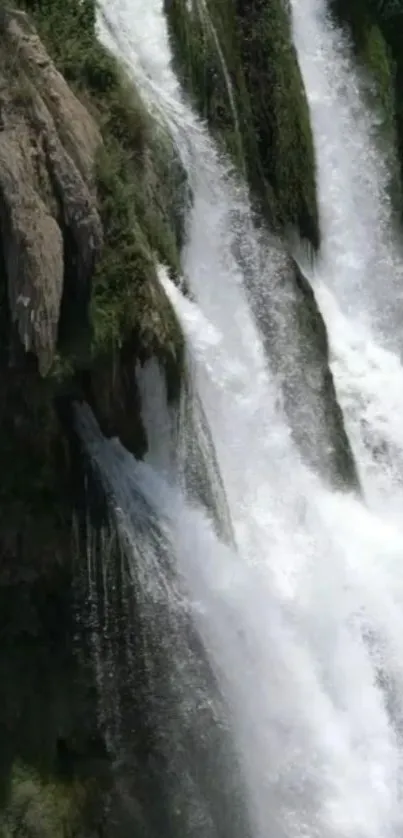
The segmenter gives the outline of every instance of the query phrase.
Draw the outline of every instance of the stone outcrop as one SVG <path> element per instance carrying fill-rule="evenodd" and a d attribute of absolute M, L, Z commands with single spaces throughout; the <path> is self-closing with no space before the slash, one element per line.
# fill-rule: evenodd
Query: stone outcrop
<path fill-rule="evenodd" d="M 245 269 L 246 283 L 250 304 L 261 333 L 267 356 L 281 386 L 284 407 L 293 437 L 305 461 L 331 485 L 343 489 L 359 490 L 359 480 L 341 409 L 338 401 L 330 365 L 328 340 L 326 326 L 309 281 L 282 241 L 272 236 L 267 239 L 266 268 L 258 278 Z"/>
<path fill-rule="evenodd" d="M 305 459 L 333 485 L 357 488 L 358 478 L 330 368 L 326 327 L 309 284 L 290 255 L 289 232 L 295 230 L 314 252 L 321 244 L 316 191 L 316 166 L 308 104 L 296 52 L 292 42 L 290 4 L 279 0 L 210 0 L 207 13 L 202 2 L 188 3 L 184 0 L 165 0 L 175 61 L 183 83 L 217 139 L 230 155 L 249 183 L 253 205 L 258 207 L 267 247 L 267 261 L 260 277 L 253 276 L 244 264 L 244 276 L 252 310 L 261 331 L 267 354 L 281 381 L 285 408 L 294 437 Z M 222 57 L 218 54 L 214 30 L 222 49 Z"/>
<path fill-rule="evenodd" d="M 102 246 L 102 227 L 97 208 L 93 174 L 95 155 L 101 143 L 100 133 L 94 120 L 70 89 L 49 58 L 41 42 L 23 13 L 10 13 L 3 9 L 0 16 L 0 227 L 10 315 L 25 351 L 36 354 L 41 373 L 45 374 L 53 363 L 58 337 L 63 294 L 88 301 L 91 278 Z"/>
<path fill-rule="evenodd" d="M 0 437 L 0 682 L 0 835 L 89 838 L 125 835 L 127 815 L 98 722 L 97 691 L 88 634 L 89 619 L 86 562 L 94 531 L 107 515 L 97 485 L 90 485 L 84 456 L 74 432 L 71 402 L 88 400 L 105 434 L 116 436 L 140 458 L 147 448 L 134 372 L 137 364 L 156 356 L 166 376 L 168 398 L 177 399 L 183 368 L 183 337 L 177 319 L 157 279 L 157 264 L 165 264 L 173 277 L 179 268 L 187 193 L 186 179 L 170 137 L 148 112 L 139 94 L 95 36 L 95 4 L 82 0 L 27 2 L 32 15 L 0 6 Z M 129 827 L 139 833 L 130 812 Z M 143 720 L 136 717 L 135 726 L 141 731 Z"/>
<path fill-rule="evenodd" d="M 142 426 L 134 374 L 135 364 L 155 355 L 166 373 L 169 396 L 176 398 L 182 370 L 183 339 L 178 322 L 157 280 L 157 262 L 169 265 L 172 275 L 178 267 L 186 180 L 169 136 L 156 124 L 132 84 L 128 84 L 120 67 L 96 39 L 93 14 L 87 17 L 81 0 L 66 4 L 35 5 L 36 18 L 2 5 L 0 9 L 0 388 L 0 458 L 4 469 L 0 492 L 0 582 L 15 590 L 25 578 L 36 579 L 70 564 L 72 548 L 72 529 L 77 500 L 76 465 L 70 437 L 69 406 L 74 399 L 89 401 L 105 434 L 118 436 L 129 449 L 141 457 L 147 444 Z M 63 65 L 60 48 L 72 57 L 68 37 L 74 38 L 74 61 L 70 61 L 69 84 L 60 69 Z M 94 85 L 78 79 L 84 59 L 93 70 Z"/>
<path fill-rule="evenodd" d="M 316 189 L 316 167 L 308 105 L 296 53 L 293 46 L 289 5 L 280 0 L 212 0 L 208 4 L 183 0 L 165 0 L 173 50 L 177 71 L 203 117 L 207 118 L 211 130 L 247 179 L 259 211 L 266 219 L 270 227 L 281 234 L 290 227 L 294 228 L 317 249 L 320 236 Z"/>

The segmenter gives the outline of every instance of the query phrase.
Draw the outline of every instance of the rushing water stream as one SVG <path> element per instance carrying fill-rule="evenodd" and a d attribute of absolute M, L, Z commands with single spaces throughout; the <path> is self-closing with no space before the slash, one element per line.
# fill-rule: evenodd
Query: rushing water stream
<path fill-rule="evenodd" d="M 395 239 L 391 205 L 387 190 L 389 171 L 376 143 L 376 119 L 366 105 L 364 91 L 355 70 L 351 51 L 345 37 L 328 19 L 322 0 L 293 0 L 295 39 L 310 105 L 318 163 L 319 195 L 323 241 L 320 260 L 311 279 L 328 328 L 333 354 L 333 368 L 340 399 L 362 475 L 368 501 L 388 515 L 400 520 L 403 482 L 402 434 L 399 419 L 403 405 L 403 371 L 400 359 L 403 352 L 401 329 L 403 298 L 403 252 Z"/>
<path fill-rule="evenodd" d="M 243 265 L 257 275 L 262 264 L 245 191 L 234 184 L 205 130 L 186 104 L 170 64 L 170 51 L 161 0 L 116 0 L 103 6 L 102 36 L 125 61 L 150 104 L 171 127 L 194 193 L 182 266 L 195 300 L 188 301 L 160 269 L 160 279 L 178 314 L 187 339 L 192 393 L 197 395 L 214 463 L 207 479 L 214 491 L 217 474 L 216 515 L 231 522 L 231 537 L 221 537 L 203 497 L 196 503 L 185 478 L 186 461 L 198 451 L 178 444 L 155 367 L 142 372 L 143 414 L 151 445 L 147 461 L 139 464 L 116 442 L 104 440 L 86 409 L 78 410 L 78 426 L 115 507 L 138 598 L 138 608 L 170 675 L 163 678 L 171 700 L 156 692 L 153 713 L 165 750 L 177 820 L 177 837 L 297 838 L 397 838 L 403 831 L 403 564 L 403 527 L 396 511 L 403 480 L 403 432 L 395 419 L 403 393 L 399 348 L 385 331 L 399 279 L 399 257 L 389 233 L 389 211 L 384 198 L 385 174 L 369 141 L 370 126 L 344 43 L 325 17 L 323 0 L 293 0 L 295 37 L 311 105 L 317 152 L 324 245 L 313 281 L 331 336 L 338 387 L 360 466 L 366 505 L 351 494 L 332 493 L 304 464 L 293 441 L 282 408 L 281 390 L 269 365 L 243 287 Z M 234 255 L 242 246 L 242 266 Z M 393 383 L 393 397 L 384 392 Z"/>

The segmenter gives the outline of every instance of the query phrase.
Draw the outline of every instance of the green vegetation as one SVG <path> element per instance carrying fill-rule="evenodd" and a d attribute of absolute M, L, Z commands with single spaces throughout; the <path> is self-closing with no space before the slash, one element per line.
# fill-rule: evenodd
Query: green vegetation
<path fill-rule="evenodd" d="M 81 824 L 82 815 L 81 810 L 85 798 L 82 785 L 75 783 L 69 785 L 53 782 L 46 783 L 37 775 L 23 766 L 17 764 L 13 771 L 11 797 L 5 810 L 0 816 L 0 838 L 54 838 L 64 838 L 68 835 L 77 835 Z"/>
<path fill-rule="evenodd" d="M 25 6 L 53 61 L 99 124 L 103 142 L 96 161 L 95 179 L 105 244 L 94 274 L 89 304 L 88 333 L 79 348 L 74 334 L 83 312 L 75 311 L 63 328 L 54 365 L 44 380 L 39 376 L 35 358 L 25 355 L 16 337 L 8 308 L 4 256 L 0 240 L 0 381 L 4 401 L 0 416 L 0 453 L 4 469 L 0 495 L 0 678 L 2 685 L 0 787 L 0 838 L 84 838 L 97 834 L 95 821 L 103 806 L 93 804 L 101 784 L 93 760 L 93 742 L 98 734 L 96 698 L 93 680 L 74 657 L 72 584 L 74 547 L 73 530 L 81 484 L 81 457 L 70 438 L 70 402 L 85 397 L 92 405 L 105 432 L 117 435 L 140 457 L 147 445 L 139 411 L 139 398 L 134 375 L 136 363 L 155 355 L 166 373 L 169 398 L 177 398 L 182 375 L 183 339 L 177 319 L 157 280 L 157 263 L 164 263 L 173 277 L 177 276 L 188 190 L 185 176 L 167 131 L 149 114 L 134 86 L 95 37 L 95 0 L 26 0 Z M 21 108 L 33 101 L 31 82 L 23 89 L 15 59 Z M 67 743 L 69 772 L 58 751 L 60 741 Z M 89 805 L 91 829 L 84 829 L 84 809 Z M 101 774 L 109 760 L 101 757 Z"/>
<path fill-rule="evenodd" d="M 282 0 L 238 0 L 234 3 L 224 0 L 199 0 L 191 4 L 184 0 L 170 0 L 166 4 L 177 68 L 185 85 L 192 94 L 200 112 L 232 157 L 238 169 L 246 172 L 252 191 L 271 226 L 281 231 L 290 226 L 295 227 L 317 247 L 319 240 L 314 153 L 308 107 L 296 55 L 293 47 L 288 13 Z M 235 103 L 235 114 L 224 70 L 222 58 L 227 66 Z M 222 50 L 220 57 L 216 37 Z"/>
<path fill-rule="evenodd" d="M 133 417 L 133 408 L 139 411 L 134 374 L 135 363 L 156 354 L 167 375 L 169 397 L 177 397 L 182 371 L 183 339 L 176 317 L 157 281 L 156 263 L 164 263 L 174 277 L 178 271 L 187 189 L 185 176 L 167 132 L 150 116 L 134 86 L 126 78 L 116 62 L 95 37 L 95 0 L 27 0 L 26 7 L 53 60 L 98 122 L 104 143 L 99 151 L 95 175 L 99 206 L 104 232 L 104 248 L 93 279 L 89 311 L 90 331 L 77 349 L 76 334 L 84 312 L 75 310 L 61 336 L 59 350 L 46 381 L 40 379 L 33 359 L 24 357 L 20 347 L 13 351 L 17 360 L 10 375 L 9 354 L 15 339 L 8 312 L 4 265 L 0 272 L 1 319 L 0 378 L 6 407 L 0 418 L 0 450 L 5 471 L 0 492 L 0 541 L 7 546 L 6 554 L 29 555 L 32 563 L 46 564 L 47 556 L 69 555 L 72 497 L 70 492 L 68 447 L 64 441 L 55 406 L 61 398 L 88 398 L 107 433 L 119 433 L 128 447 L 138 455 L 142 455 L 147 445 L 139 419 Z M 15 534 L 20 530 L 17 547 Z"/>
<path fill-rule="evenodd" d="M 101 128 L 104 145 L 99 154 L 97 176 L 99 203 L 105 238 L 104 253 L 95 275 L 92 303 L 92 318 L 94 333 L 92 348 L 93 354 L 113 348 L 119 349 L 133 332 L 142 334 L 139 343 L 152 352 L 165 354 L 168 327 L 164 322 L 167 306 L 161 311 L 155 308 L 156 299 L 150 289 L 156 282 L 156 260 L 167 265 L 174 275 L 179 271 L 179 252 L 183 234 L 182 225 L 186 194 L 185 176 L 170 140 L 163 128 L 150 116 L 133 84 L 126 79 L 121 68 L 95 37 L 95 0 L 35 0 L 27 3 L 39 32 L 58 68 L 95 116 Z M 169 353 L 180 332 L 176 328 L 169 349 Z M 181 347 L 180 343 L 175 348 L 179 359 Z"/>

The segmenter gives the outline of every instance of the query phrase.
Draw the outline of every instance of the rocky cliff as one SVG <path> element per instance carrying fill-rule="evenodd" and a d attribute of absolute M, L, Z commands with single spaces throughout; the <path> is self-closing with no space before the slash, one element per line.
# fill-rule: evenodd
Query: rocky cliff
<path fill-rule="evenodd" d="M 0 838 L 90 838 L 126 835 L 97 714 L 96 690 L 84 626 L 77 653 L 77 608 L 84 603 L 79 571 L 88 546 L 83 485 L 88 478 L 71 429 L 70 410 L 72 399 L 89 401 L 105 434 L 116 435 L 139 457 L 148 446 L 140 416 L 140 398 L 133 373 L 135 365 L 154 355 L 165 372 L 169 399 L 179 396 L 183 362 L 183 338 L 174 314 L 157 281 L 158 262 L 166 264 L 174 278 L 179 272 L 188 194 L 185 174 L 169 136 L 147 111 L 139 94 L 95 36 L 94 0 L 27 0 L 24 10 L 0 5 L 0 452 L 3 469 L 0 491 L 0 794 Z M 318 410 L 313 418 L 324 431 L 323 449 L 330 452 L 326 477 L 345 486 L 356 485 L 355 469 L 329 371 L 326 332 L 311 292 L 284 244 L 290 227 L 317 247 L 319 242 L 314 155 L 308 110 L 290 30 L 288 8 L 279 0 L 195 3 L 173 0 L 166 4 L 178 70 L 217 139 L 249 182 L 255 204 L 276 244 L 283 313 L 255 311 L 266 345 L 284 380 L 285 399 L 299 444 L 310 447 L 311 441 L 298 438 L 306 389 L 311 387 Z M 105 799 L 111 809 L 105 822 Z M 316 464 L 313 448 L 307 455 Z"/>
<path fill-rule="evenodd" d="M 51 367 L 56 353 L 63 296 L 75 297 L 86 306 L 89 300 L 91 281 L 102 247 L 102 227 L 95 194 L 95 158 L 102 141 L 97 125 L 53 65 L 39 39 L 23 14 L 9 13 L 2 8 L 0 24 L 2 40 L 1 75 L 0 193 L 1 199 L 1 236 L 10 318 L 10 336 L 13 343 L 13 333 L 26 352 L 35 355 L 40 374 L 45 375 Z"/>
<path fill-rule="evenodd" d="M 308 108 L 297 58 L 292 42 L 289 10 L 282 0 L 238 0 L 234 2 L 213 0 L 207 4 L 204 0 L 188 3 L 184 0 L 165 0 L 178 72 L 202 113 L 241 171 L 246 173 L 258 206 L 267 218 L 272 229 L 283 231 L 288 227 L 294 227 L 317 248 L 320 239 L 316 195 L 315 161 Z"/>
<path fill-rule="evenodd" d="M 1 753 L 0 792 L 4 806 L 0 818 L 0 838 L 23 835 L 38 838 L 93 834 L 104 808 L 99 801 L 100 785 L 107 763 L 98 731 L 93 672 L 77 660 L 75 649 L 75 559 L 83 548 L 77 534 L 82 476 L 69 430 L 69 405 L 72 398 L 89 400 L 106 434 L 118 434 L 129 448 L 141 456 L 146 447 L 133 371 L 136 364 L 155 354 L 166 373 L 169 397 L 177 396 L 181 375 L 183 344 L 177 321 L 156 280 L 159 259 L 177 273 L 187 186 L 170 140 L 147 113 L 136 91 L 95 38 L 93 6 L 74 3 L 33 4 L 29 13 L 0 5 L 0 379 L 2 395 L 0 413 L 0 449 L 3 472 L 0 491 L 0 717 Z"/>
<path fill-rule="evenodd" d="M 178 196 L 183 187 L 182 173 L 167 138 L 156 131 L 134 90 L 129 90 L 109 56 L 101 56 L 107 64 L 98 101 L 86 91 L 86 107 L 56 68 L 25 13 L 2 9 L 0 21 L 0 73 L 1 97 L 0 167 L 1 344 L 0 373 L 4 398 L 0 418 L 7 478 L 3 481 L 0 543 L 20 561 L 24 537 L 34 550 L 36 539 L 29 528 L 18 534 L 19 548 L 13 543 L 17 536 L 11 511 L 21 514 L 21 491 L 27 498 L 32 488 L 33 509 L 38 505 L 38 491 L 57 502 L 65 446 L 57 415 L 57 404 L 70 394 L 89 398 L 107 432 L 119 433 L 129 447 L 141 453 L 145 444 L 135 407 L 137 395 L 128 367 L 155 353 L 167 371 L 170 394 L 176 387 L 183 343 L 172 312 L 155 278 L 158 256 L 175 271 L 179 266 L 180 208 L 186 201 Z M 101 110 L 109 94 L 112 108 L 123 110 L 119 123 L 108 110 L 108 124 Z M 32 516 L 27 502 L 23 518 Z"/>
<path fill-rule="evenodd" d="M 317 201 L 315 158 L 308 105 L 292 38 L 290 6 L 282 0 L 193 1 L 165 0 L 176 67 L 185 87 L 223 149 L 230 155 L 238 171 L 248 179 L 254 204 L 270 235 L 271 243 L 268 272 L 273 281 L 261 281 L 258 288 L 251 287 L 247 270 L 245 277 L 252 307 L 271 360 L 283 383 L 285 406 L 293 433 L 307 460 L 329 480 L 340 485 L 358 486 L 358 479 L 329 367 L 326 328 L 309 285 L 290 256 L 289 232 L 307 241 L 314 252 L 320 245 L 320 237 Z"/>

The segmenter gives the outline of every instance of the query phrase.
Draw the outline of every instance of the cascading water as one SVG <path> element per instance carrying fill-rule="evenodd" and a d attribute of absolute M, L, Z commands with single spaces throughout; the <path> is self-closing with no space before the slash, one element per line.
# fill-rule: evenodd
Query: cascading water
<path fill-rule="evenodd" d="M 137 375 L 141 396 L 144 424 L 148 432 L 148 450 L 146 461 L 162 470 L 168 478 L 174 474 L 176 481 L 190 497 L 204 505 L 210 512 L 218 530 L 226 540 L 230 541 L 233 537 L 228 505 L 216 461 L 216 456 L 210 432 L 199 397 L 194 388 L 191 376 L 185 373 L 180 402 L 179 412 L 166 410 L 167 398 L 165 379 L 156 361 L 150 361 L 142 368 L 138 368 Z M 167 272 L 161 266 L 160 275 L 163 284 L 167 279 Z"/>
<path fill-rule="evenodd" d="M 189 498 L 188 486 L 178 478 L 178 468 L 157 442 L 151 446 L 149 462 L 137 463 L 118 443 L 104 440 L 86 411 L 78 408 L 78 429 L 108 491 L 126 553 L 138 606 L 150 638 L 149 672 L 155 673 L 153 717 L 166 758 L 167 780 L 178 812 L 177 835 L 252 838 L 312 836 L 331 838 L 397 838 L 403 830 L 403 665 L 400 654 L 403 631 L 403 533 L 398 524 L 370 511 L 353 495 L 332 493 L 303 465 L 284 418 L 279 387 L 269 371 L 259 333 L 250 312 L 243 286 L 243 271 L 233 252 L 240 242 L 250 271 L 259 265 L 259 246 L 244 202 L 200 124 L 184 102 L 170 64 L 167 32 L 160 0 L 122 2 L 106 7 L 110 32 L 119 31 L 119 41 L 110 41 L 130 65 L 151 106 L 169 123 L 191 182 L 194 197 L 182 266 L 196 302 L 191 302 L 161 273 L 162 282 L 181 320 L 188 343 L 196 391 L 210 427 L 234 534 L 234 545 L 223 543 L 202 506 Z M 309 13 L 311 37 L 318 39 L 330 33 L 320 0 L 295 0 L 296 32 L 304 34 L 302 16 Z M 329 287 L 347 292 L 347 260 L 324 223 L 331 270 Z M 338 213 L 333 229 L 342 230 L 343 199 L 361 219 L 359 200 L 352 181 L 330 195 Z M 364 220 L 344 249 L 368 265 Z M 156 440 L 155 411 L 146 404 L 154 385 L 143 383 L 144 419 L 150 440 Z M 162 434 L 171 433 L 171 419 L 160 402 Z M 360 284 L 354 275 L 350 290 L 358 313 Z M 351 317 L 351 308 L 340 293 L 342 316 Z M 342 150 L 333 136 L 336 168 Z M 161 698 L 161 683 L 171 698 Z M 328 45 L 325 39 L 317 44 L 319 52 Z M 367 329 L 371 306 L 362 322 Z"/>
<path fill-rule="evenodd" d="M 218 547 L 224 558 L 230 549 L 218 540 L 208 516 L 189 506 L 189 529 L 181 532 L 179 509 L 186 508 L 175 478 L 175 467 L 165 471 L 163 462 L 158 471 L 146 463 L 136 463 L 117 440 L 107 441 L 103 438 L 89 409 L 76 407 L 77 427 L 108 497 L 127 570 L 114 576 L 104 571 L 105 562 L 102 555 L 98 574 L 110 581 L 115 598 L 116 579 L 124 591 L 123 604 L 130 588 L 136 616 L 127 622 L 132 644 L 133 673 L 127 673 L 129 655 L 119 652 L 117 665 L 112 666 L 109 653 L 96 639 L 95 658 L 104 724 L 110 750 L 117 764 L 130 765 L 130 757 L 136 759 L 136 738 L 145 739 L 151 755 L 146 768 L 158 803 L 151 815 L 151 826 L 169 836 L 181 834 L 203 838 L 233 836 L 244 838 L 250 834 L 235 750 L 228 734 L 229 721 L 224 697 L 217 687 L 214 669 L 200 642 L 194 623 L 191 603 L 186 593 L 181 567 L 175 565 L 178 551 L 185 557 L 187 550 L 176 538 L 191 537 L 193 550 L 201 536 L 203 552 L 209 548 L 213 557 Z M 122 712 L 119 689 L 108 683 L 110 675 L 126 679 L 121 694 L 138 706 Z M 132 791 L 135 797 L 145 783 L 144 769 L 141 781 Z M 110 700 L 111 694 L 116 702 L 115 712 L 122 715 L 116 722 Z M 149 383 L 155 382 L 155 370 L 149 369 Z M 89 568 L 94 575 L 94 558 L 90 554 Z M 95 602 L 95 584 L 91 581 L 90 590 Z M 161 414 L 169 425 L 166 405 Z M 101 584 L 102 599 L 109 597 Z M 145 412 L 149 417 L 151 405 L 148 401 Z M 150 452 L 151 460 L 155 457 L 155 450 Z"/>
<path fill-rule="evenodd" d="M 375 137 L 376 120 L 365 102 L 365 95 L 346 37 L 330 18 L 324 0 L 292 0 L 295 40 L 311 111 L 314 136 L 317 153 L 319 197 L 323 238 L 322 255 L 328 285 L 335 294 L 344 314 L 355 316 L 360 311 L 360 319 L 376 327 L 393 346 L 397 332 L 395 328 L 401 319 L 403 297 L 402 286 L 403 266 L 393 238 L 392 212 L 387 190 L 389 177 L 388 165 L 379 152 Z"/>
<path fill-rule="evenodd" d="M 293 0 L 294 35 L 309 101 L 317 155 L 318 179 L 323 241 L 321 253 L 311 280 L 329 331 L 336 384 L 366 492 L 367 500 L 385 514 L 400 520 L 403 495 L 403 434 L 399 418 L 403 409 L 403 343 L 401 333 L 403 306 L 403 251 L 394 233 L 392 210 L 387 190 L 389 176 L 388 161 L 382 157 L 375 139 L 376 119 L 368 108 L 349 44 L 341 31 L 330 19 L 323 0 Z"/>

